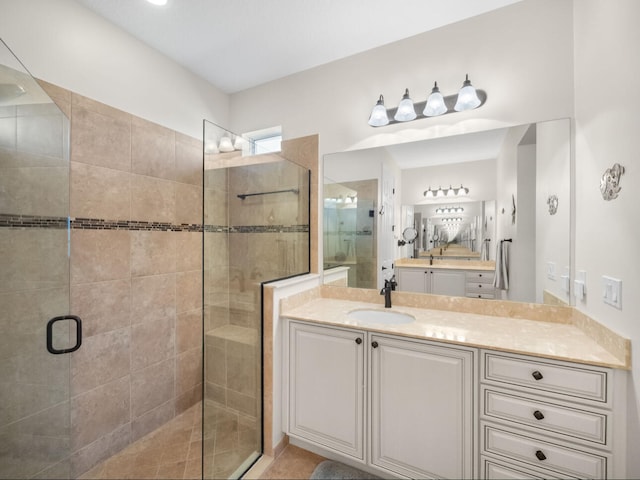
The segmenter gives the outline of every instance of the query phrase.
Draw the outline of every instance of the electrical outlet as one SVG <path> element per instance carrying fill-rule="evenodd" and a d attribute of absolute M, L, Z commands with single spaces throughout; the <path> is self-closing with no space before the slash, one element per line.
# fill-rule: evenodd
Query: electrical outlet
<path fill-rule="evenodd" d="M 604 303 L 611 305 L 621 310 L 621 280 L 606 276 L 602 276 L 603 298 Z"/>
<path fill-rule="evenodd" d="M 547 262 L 547 278 L 553 280 L 557 279 L 556 278 L 556 264 L 553 262 Z"/>

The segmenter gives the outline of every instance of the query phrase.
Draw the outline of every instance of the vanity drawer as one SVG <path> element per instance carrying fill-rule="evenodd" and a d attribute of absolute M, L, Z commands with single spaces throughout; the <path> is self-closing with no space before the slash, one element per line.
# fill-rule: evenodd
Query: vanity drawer
<path fill-rule="evenodd" d="M 608 402 L 607 387 L 607 371 L 553 363 L 504 355 L 499 355 L 484 351 L 484 364 L 483 373 L 484 381 L 490 381 L 505 385 L 526 387 L 531 388 L 533 392 L 542 394 L 546 392 L 558 396 L 565 396 L 604 403 Z"/>
<path fill-rule="evenodd" d="M 605 446 L 607 439 L 608 415 L 603 413 L 588 411 L 550 403 L 484 388 L 483 394 L 483 414 L 487 417 L 523 424 L 544 432 L 552 432 L 575 439 L 584 440 Z"/>
<path fill-rule="evenodd" d="M 466 296 L 470 298 L 472 298 L 495 299 L 495 292 L 493 291 L 490 293 L 485 292 L 479 293 L 473 293 L 467 292 Z"/>
<path fill-rule="evenodd" d="M 492 284 L 472 283 L 466 283 L 466 289 L 467 293 L 478 293 L 480 294 L 485 293 L 490 294 L 494 294 L 494 288 Z"/>
<path fill-rule="evenodd" d="M 466 278 L 467 282 L 472 283 L 485 283 L 492 284 L 494 277 L 494 271 L 467 271 Z"/>
<path fill-rule="evenodd" d="M 607 477 L 607 456 L 581 451 L 544 441 L 531 436 L 527 436 L 498 428 L 484 423 L 483 428 L 482 448 L 484 453 L 497 455 L 509 458 L 519 463 L 541 468 L 545 468 L 580 478 L 602 479 Z"/>
<path fill-rule="evenodd" d="M 480 477 L 486 480 L 510 480 L 557 479 L 561 477 L 559 475 L 555 476 L 548 473 L 537 472 L 528 466 L 513 466 L 507 463 L 503 463 L 487 457 L 482 457 L 482 471 L 484 475 Z"/>

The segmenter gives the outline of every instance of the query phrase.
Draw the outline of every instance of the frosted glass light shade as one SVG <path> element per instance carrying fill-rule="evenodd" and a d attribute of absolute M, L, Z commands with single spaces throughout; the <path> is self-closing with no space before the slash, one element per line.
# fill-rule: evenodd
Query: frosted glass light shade
<path fill-rule="evenodd" d="M 434 86 L 431 93 L 428 98 L 427 102 L 423 111 L 423 115 L 431 117 L 441 115 L 447 112 L 447 108 L 444 101 L 444 98 L 440 92 L 436 82 L 434 82 Z"/>
<path fill-rule="evenodd" d="M 146 0 L 150 3 L 154 5 L 162 6 L 167 4 L 167 0 Z"/>
<path fill-rule="evenodd" d="M 219 145 L 219 150 L 222 152 L 231 152 L 235 150 L 230 137 L 226 136 L 225 136 L 221 138 Z"/>
<path fill-rule="evenodd" d="M 384 105 L 384 100 L 381 94 L 380 97 L 376 104 L 373 108 L 369 119 L 368 124 L 375 127 L 387 125 L 389 122 L 386 109 Z"/>
<path fill-rule="evenodd" d="M 475 89 L 472 85 L 467 75 L 462 87 L 458 94 L 457 101 L 454 107 L 454 110 L 459 111 L 463 111 L 473 109 L 478 107 L 481 103 L 480 99 L 478 97 Z"/>
<path fill-rule="evenodd" d="M 406 89 L 401 101 L 394 116 L 394 120 L 402 122 L 414 120 L 417 116 L 414 106 L 413 102 L 409 96 L 408 88 Z"/>

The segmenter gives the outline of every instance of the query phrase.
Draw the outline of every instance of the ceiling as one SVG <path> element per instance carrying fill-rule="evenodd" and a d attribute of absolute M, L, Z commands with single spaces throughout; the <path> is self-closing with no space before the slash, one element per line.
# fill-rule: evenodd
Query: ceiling
<path fill-rule="evenodd" d="M 75 0 L 208 81 L 226 93 L 231 94 L 317 66 L 515 3 L 521 0 L 168 0 L 167 6 L 157 7 L 143 0 Z"/>

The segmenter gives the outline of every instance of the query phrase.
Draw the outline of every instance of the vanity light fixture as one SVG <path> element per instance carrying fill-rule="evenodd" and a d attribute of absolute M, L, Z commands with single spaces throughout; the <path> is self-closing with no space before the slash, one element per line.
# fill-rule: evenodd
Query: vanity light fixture
<path fill-rule="evenodd" d="M 394 116 L 394 119 L 399 122 L 404 122 L 414 120 L 417 116 L 414 106 L 413 102 L 410 97 L 408 89 L 405 89 L 405 92 Z"/>
<path fill-rule="evenodd" d="M 469 192 L 469 188 L 465 187 L 461 184 L 460 188 L 455 188 L 451 187 L 442 189 L 441 185 L 437 190 L 433 190 L 429 187 L 423 194 L 425 198 L 438 198 L 449 197 L 466 196 Z"/>
<path fill-rule="evenodd" d="M 385 109 L 383 95 L 380 96 L 369 117 L 368 124 L 373 127 L 377 127 L 419 119 L 432 117 L 474 109 L 483 105 L 488 97 L 484 90 L 476 90 L 471 83 L 467 73 L 463 85 L 457 95 L 442 96 L 436 81 L 427 100 L 414 104 L 409 95 L 409 90 L 407 88 L 397 108 Z M 416 112 L 421 112 L 420 117 Z"/>
<path fill-rule="evenodd" d="M 157 6 L 162 6 L 166 5 L 168 0 L 146 0 L 150 3 Z"/>
<path fill-rule="evenodd" d="M 389 122 L 389 120 L 386 108 L 384 106 L 384 100 L 383 95 L 380 95 L 379 99 L 376 104 L 373 108 L 368 122 L 370 126 L 377 127 L 387 125 Z"/>
<path fill-rule="evenodd" d="M 231 140 L 231 138 L 225 135 L 220 140 L 219 147 L 218 147 L 220 152 L 231 152 L 235 150 L 235 149 Z"/>
<path fill-rule="evenodd" d="M 464 212 L 464 208 L 460 206 L 456 207 L 442 207 L 436 208 L 435 213 L 438 214 L 462 213 Z"/>

